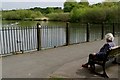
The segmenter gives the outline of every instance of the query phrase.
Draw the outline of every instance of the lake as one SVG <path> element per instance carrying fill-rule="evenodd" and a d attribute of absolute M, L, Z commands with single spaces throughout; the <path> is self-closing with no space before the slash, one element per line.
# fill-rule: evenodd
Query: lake
<path fill-rule="evenodd" d="M 41 37 L 40 35 L 41 43 L 41 49 L 53 48 L 56 47 L 66 45 L 66 22 L 62 22 L 44 21 L 3 21 L 2 23 L 2 27 L 4 27 L 0 29 L 1 49 L 1 54 L 6 54 L 21 51 L 25 51 L 36 50 L 38 45 L 37 42 L 37 28 L 36 26 L 38 22 L 40 23 L 42 27 L 41 28 Z M 120 34 L 120 29 L 118 24 L 107 24 L 105 23 L 104 25 L 102 24 L 89 24 L 89 41 L 101 40 L 102 31 L 102 27 L 103 25 L 104 27 L 104 36 L 107 33 L 111 32 L 112 34 L 114 28 L 116 37 L 117 36 Z M 79 23 L 69 23 L 69 36 L 70 36 L 69 40 L 69 44 L 72 44 L 86 42 L 87 38 L 87 28 L 86 30 L 87 24 Z M 113 29 L 113 25 L 114 27 Z"/>

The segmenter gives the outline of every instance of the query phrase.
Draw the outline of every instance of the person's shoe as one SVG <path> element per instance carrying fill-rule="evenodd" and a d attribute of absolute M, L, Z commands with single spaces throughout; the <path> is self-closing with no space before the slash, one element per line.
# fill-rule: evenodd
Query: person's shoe
<path fill-rule="evenodd" d="M 83 64 L 82 67 L 87 68 L 88 68 L 88 65 L 87 64 Z"/>

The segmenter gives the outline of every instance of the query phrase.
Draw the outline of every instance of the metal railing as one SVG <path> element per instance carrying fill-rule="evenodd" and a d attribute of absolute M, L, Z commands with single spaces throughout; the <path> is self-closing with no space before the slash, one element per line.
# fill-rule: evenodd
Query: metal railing
<path fill-rule="evenodd" d="M 26 51 L 31 50 L 33 50 L 37 48 L 36 46 L 37 44 L 37 39 L 36 41 L 37 36 L 35 35 L 37 35 L 37 31 L 35 30 L 38 30 L 34 27 L 30 28 L 28 27 L 24 28 L 18 27 L 2 27 L 4 28 L 0 29 L 1 44 L 1 53 L 4 54 L 13 53 Z"/>
<path fill-rule="evenodd" d="M 95 41 L 95 40 L 99 40 L 103 39 L 105 34 L 110 32 L 113 33 L 114 36 L 119 36 L 120 34 L 120 28 L 119 23 L 97 23 L 92 24 L 88 23 L 81 24 L 78 26 L 74 26 L 70 24 L 72 23 L 66 23 L 66 26 L 41 26 L 38 22 L 37 26 L 31 27 L 23 27 L 25 28 L 19 27 L 2 27 L 0 30 L 0 41 L 1 55 L 14 54 L 19 52 L 24 53 L 25 51 L 38 50 L 38 51 L 42 49 L 53 48 L 60 46 L 68 45 L 73 44 L 84 42 Z"/>

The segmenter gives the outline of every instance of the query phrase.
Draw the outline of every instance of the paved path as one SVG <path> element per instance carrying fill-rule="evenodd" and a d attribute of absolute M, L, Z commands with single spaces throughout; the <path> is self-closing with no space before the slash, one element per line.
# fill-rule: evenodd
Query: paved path
<path fill-rule="evenodd" d="M 97 52 L 99 49 L 105 42 L 104 40 L 100 40 L 102 41 L 97 41 L 85 43 L 78 44 L 61 47 L 56 48 L 52 49 L 45 50 L 33 52 L 31 52 L 23 54 L 15 55 L 2 58 L 2 74 L 3 78 L 38 78 L 55 77 L 70 77 L 74 78 L 77 77 L 82 78 L 97 77 L 93 74 L 89 73 L 90 72 L 85 69 L 81 68 L 81 64 L 82 64 L 87 61 L 87 57 L 89 53 Z M 111 73 L 110 73 L 111 77 L 116 78 L 118 73 L 118 72 L 112 75 Z M 114 65 L 115 66 L 111 66 L 116 69 L 115 71 L 119 69 L 118 68 L 118 66 Z M 118 43 L 118 39 L 116 37 L 115 41 L 117 45 Z M 112 71 L 110 70 L 112 69 L 108 68 L 109 69 L 108 72 Z M 114 70 L 112 68 L 113 72 Z M 96 76 L 98 77 L 100 76 Z"/>

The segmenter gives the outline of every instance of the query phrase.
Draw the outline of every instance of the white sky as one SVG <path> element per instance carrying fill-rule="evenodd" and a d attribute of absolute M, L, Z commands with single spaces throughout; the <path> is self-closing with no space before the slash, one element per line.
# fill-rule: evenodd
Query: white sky
<path fill-rule="evenodd" d="M 36 7 L 63 7 L 63 3 L 67 0 L 0 0 L 2 3 L 1 5 L 0 3 L 0 5 L 1 9 L 5 10 L 18 9 L 26 9 Z M 105 0 L 88 0 L 89 3 L 92 4 L 100 2 L 103 2 Z M 75 0 L 79 2 L 81 1 L 79 0 Z M 117 0 L 113 0 L 116 1 L 117 1 Z M 118 0 L 119 2 L 120 0 Z M 2 5 L 2 8 L 1 6 Z"/>
<path fill-rule="evenodd" d="M 67 0 L 0 0 L 3 2 L 65 2 Z M 105 0 L 103 0 L 87 0 L 90 2 L 101 2 Z M 77 0 L 75 1 L 79 1 L 81 0 Z"/>

